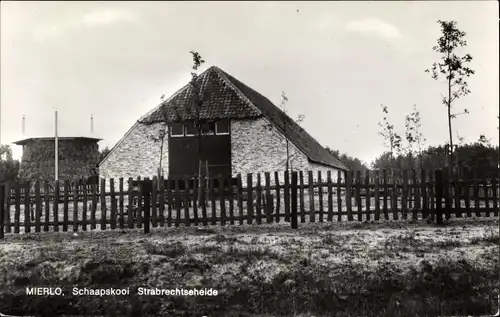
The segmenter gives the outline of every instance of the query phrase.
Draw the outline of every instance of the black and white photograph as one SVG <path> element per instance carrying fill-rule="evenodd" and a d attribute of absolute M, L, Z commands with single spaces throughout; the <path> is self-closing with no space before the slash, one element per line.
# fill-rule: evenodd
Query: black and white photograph
<path fill-rule="evenodd" d="M 473 317 L 500 316 L 500 198 L 499 1 L 352 1 L 1 1 L 0 15 L 0 317 L 43 316 L 354 317 Z"/>

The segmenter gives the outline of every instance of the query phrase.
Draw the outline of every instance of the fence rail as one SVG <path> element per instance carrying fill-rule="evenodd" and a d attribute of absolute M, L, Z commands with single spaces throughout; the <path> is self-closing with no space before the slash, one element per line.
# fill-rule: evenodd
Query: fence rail
<path fill-rule="evenodd" d="M 296 219 L 299 223 L 412 219 L 422 219 L 436 215 L 439 222 L 442 213 L 447 217 L 485 217 L 498 216 L 499 181 L 495 176 L 490 179 L 460 179 L 449 177 L 440 170 L 430 173 L 423 171 L 404 171 L 400 180 L 383 169 L 382 171 L 350 172 L 342 180 L 340 172 L 334 181 L 330 172 L 325 175 L 319 172 L 315 175 L 311 172 L 285 173 L 283 182 L 279 179 L 278 173 L 250 174 L 229 179 L 218 178 L 204 179 L 189 178 L 171 179 L 101 179 L 99 184 L 71 184 L 67 181 L 50 184 L 46 182 L 8 184 L 2 185 L 0 200 L 2 208 L 0 215 L 0 237 L 7 233 L 54 231 L 109 229 L 144 228 L 148 233 L 150 224 L 154 227 L 193 225 L 259 224 L 284 221 L 292 223 L 292 227 L 297 227 Z"/>

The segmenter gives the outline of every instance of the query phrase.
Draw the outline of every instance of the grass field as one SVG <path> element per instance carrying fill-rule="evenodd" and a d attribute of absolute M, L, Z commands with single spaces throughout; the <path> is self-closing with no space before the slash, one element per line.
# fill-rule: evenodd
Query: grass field
<path fill-rule="evenodd" d="M 8 235 L 0 244 L 0 313 L 15 315 L 42 315 L 171 316 L 404 316 L 488 315 L 497 312 L 497 297 L 499 293 L 498 220 L 453 219 L 445 226 L 439 227 L 419 222 L 350 223 L 308 224 L 293 232 L 287 223 L 253 226 L 221 226 L 202 228 L 159 228 L 146 235 L 139 230 L 92 231 L 74 235 L 70 233 L 51 233 Z M 176 288 L 212 288 L 220 292 L 216 297 L 186 296 L 138 296 L 138 287 Z M 129 287 L 131 296 L 71 296 L 73 285 L 90 288 Z M 25 287 L 42 286 L 63 287 L 64 296 L 27 296 Z"/>

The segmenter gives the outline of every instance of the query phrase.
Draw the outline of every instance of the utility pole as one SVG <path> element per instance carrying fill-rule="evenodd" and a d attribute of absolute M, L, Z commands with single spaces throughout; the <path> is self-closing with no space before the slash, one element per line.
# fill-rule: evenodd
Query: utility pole
<path fill-rule="evenodd" d="M 92 134 L 93 136 L 93 114 L 91 114 L 90 123 L 91 136 Z"/>
<path fill-rule="evenodd" d="M 57 108 L 55 111 L 55 179 L 57 182 L 58 178 L 58 117 Z"/>

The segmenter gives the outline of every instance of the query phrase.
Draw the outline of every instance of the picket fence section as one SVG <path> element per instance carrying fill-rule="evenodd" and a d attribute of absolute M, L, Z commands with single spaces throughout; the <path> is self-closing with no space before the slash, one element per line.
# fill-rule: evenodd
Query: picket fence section
<path fill-rule="evenodd" d="M 339 171 L 335 182 L 330 171 L 324 176 L 320 171 L 314 176 L 312 172 L 284 173 L 284 180 L 279 180 L 279 173 L 247 174 L 245 179 L 240 175 L 233 179 L 216 178 L 144 179 L 101 179 L 100 184 L 72 183 L 68 181 L 5 184 L 0 192 L 0 202 L 3 210 L 0 214 L 0 237 L 7 233 L 62 231 L 96 230 L 144 228 L 149 233 L 149 226 L 157 227 L 210 225 L 278 223 L 283 220 L 295 226 L 294 221 L 307 222 L 329 222 L 412 219 L 423 219 L 436 214 L 436 209 L 443 210 L 447 217 L 498 217 L 499 182 L 496 177 L 486 180 L 449 178 L 441 170 L 430 173 L 415 170 L 403 171 L 401 179 L 383 169 L 382 171 L 348 172 L 343 180 Z M 438 184 L 434 178 L 440 176 Z"/>

